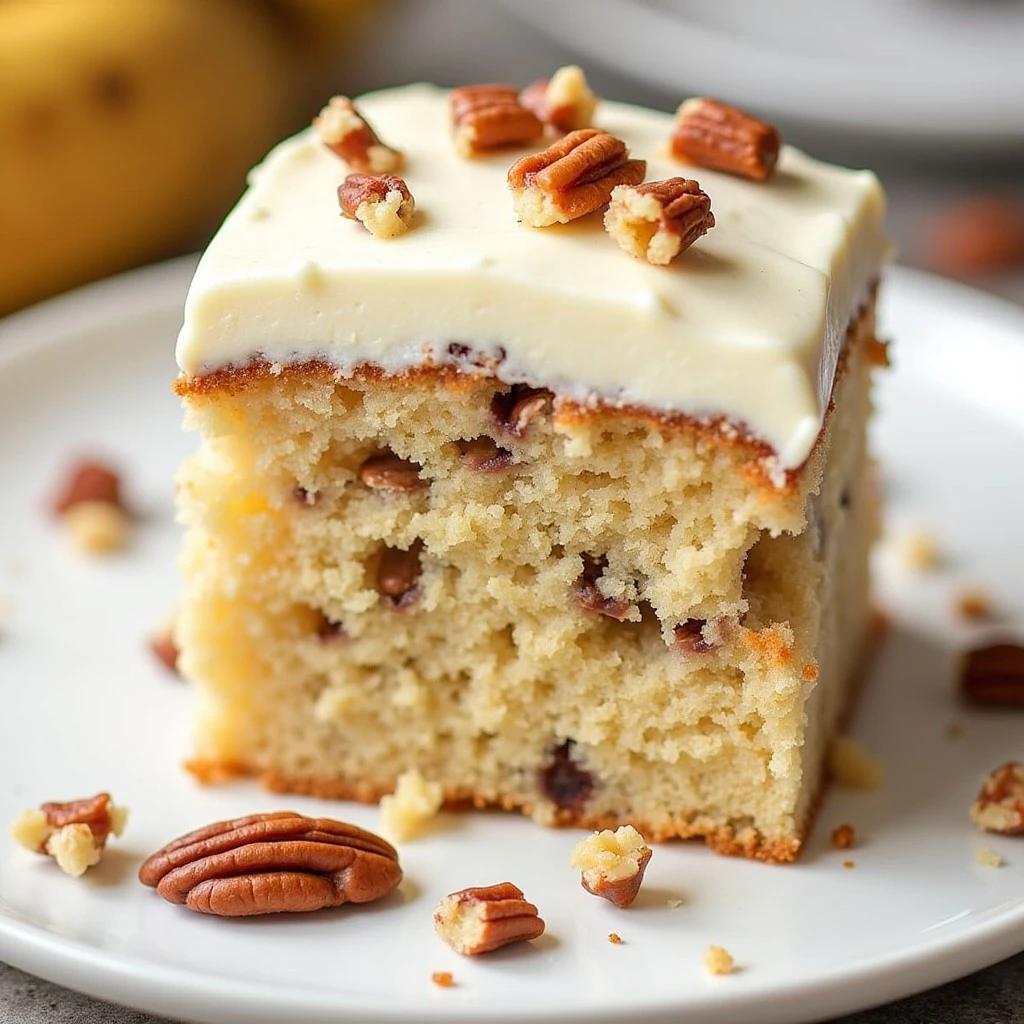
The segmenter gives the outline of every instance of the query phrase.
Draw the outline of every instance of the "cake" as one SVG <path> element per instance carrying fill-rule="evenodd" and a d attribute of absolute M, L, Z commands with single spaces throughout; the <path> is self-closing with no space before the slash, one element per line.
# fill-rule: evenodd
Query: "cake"
<path fill-rule="evenodd" d="M 255 774 L 272 790 L 377 802 L 408 771 L 442 787 L 446 807 L 519 809 L 539 823 L 600 829 L 632 824 L 650 841 L 701 836 L 717 851 L 781 863 L 796 858 L 822 793 L 827 748 L 849 703 L 871 635 L 867 555 L 878 524 L 866 438 L 872 369 L 885 354 L 874 333 L 875 292 L 886 249 L 882 192 L 873 174 L 830 166 L 783 145 L 769 125 L 709 100 L 671 115 L 595 100 L 573 68 L 531 88 L 406 86 L 330 105 L 315 126 L 273 149 L 200 261 L 188 295 L 177 354 L 187 424 L 201 439 L 178 476 L 185 587 L 178 625 L 181 669 L 198 690 L 197 774 Z M 591 162 L 558 183 L 560 160 Z"/>

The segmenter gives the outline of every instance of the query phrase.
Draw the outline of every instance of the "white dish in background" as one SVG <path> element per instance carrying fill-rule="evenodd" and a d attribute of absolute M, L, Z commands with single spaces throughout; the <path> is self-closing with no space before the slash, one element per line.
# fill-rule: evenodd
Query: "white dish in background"
<path fill-rule="evenodd" d="M 500 0 L 503 6 L 573 51 L 671 95 L 709 94 L 787 121 L 847 132 L 900 145 L 944 141 L 1018 150 L 1024 139 L 1024 62 L 1019 55 L 1024 34 L 1024 4 L 973 0 L 783 0 L 761 3 L 743 0 L 591 0 Z"/>
<path fill-rule="evenodd" d="M 1024 560 L 1018 532 L 1024 482 L 1011 468 L 1024 464 L 1024 313 L 977 293 L 911 272 L 894 269 L 883 288 L 883 330 L 897 338 L 893 369 L 881 382 L 876 436 L 894 520 L 928 526 L 950 557 L 946 570 L 908 579 L 882 551 L 879 586 L 895 621 L 857 711 L 853 732 L 885 762 L 886 781 L 878 792 L 831 791 L 800 864 L 781 868 L 716 856 L 698 844 L 657 847 L 639 904 L 624 913 L 584 893 L 566 861 L 577 832 L 547 832 L 520 818 L 496 815 L 442 816 L 432 834 L 401 849 L 407 881 L 380 905 L 271 919 L 217 921 L 168 905 L 134 880 L 140 859 L 175 835 L 210 820 L 284 806 L 334 815 L 374 828 L 376 809 L 265 794 L 250 783 L 203 790 L 177 767 L 188 748 L 191 694 L 146 651 L 146 637 L 173 605 L 176 589 L 171 475 L 193 440 L 180 433 L 171 350 L 192 263 L 184 260 L 95 286 L 0 324 L 0 568 L 4 624 L 0 648 L 0 822 L 43 800 L 72 798 L 107 788 L 133 812 L 127 831 L 100 866 L 78 881 L 5 840 L 0 845 L 0 959 L 71 987 L 158 1013 L 210 1022 L 471 1021 L 595 1022 L 616 1020 L 791 1023 L 852 1011 L 951 979 L 1024 949 L 1024 842 L 980 835 L 965 815 L 983 772 L 1020 753 L 1021 715 L 967 712 L 951 696 L 951 650 L 972 635 L 949 612 L 957 585 L 982 584 L 1018 626 L 1024 619 Z M 62 469 L 79 450 L 107 452 L 124 466 L 130 499 L 146 513 L 131 553 L 104 561 L 85 560 L 68 549 L 45 506 Z M 550 930 L 542 940 L 470 962 L 436 940 L 430 916 L 439 896 L 459 887 L 513 879 L 539 906 Z M 708 978 L 700 960 L 709 942 L 726 946 L 743 969 L 731 977 Z M 830 849 L 828 834 L 843 821 L 854 824 L 864 844 L 851 852 Z M 982 845 L 998 849 L 1008 866 L 983 869 L 973 858 Z M 452 970 L 458 986 L 439 990 L 429 979 L 434 970 Z M 954 718 L 965 731 L 956 741 L 944 734 Z M 613 929 L 625 944 L 606 942 Z"/>

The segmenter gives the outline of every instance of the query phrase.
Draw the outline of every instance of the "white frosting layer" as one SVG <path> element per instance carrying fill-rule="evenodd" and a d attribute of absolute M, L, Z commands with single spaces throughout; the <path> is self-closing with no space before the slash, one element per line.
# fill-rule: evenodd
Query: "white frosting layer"
<path fill-rule="evenodd" d="M 383 140 L 407 154 L 404 176 L 417 203 L 412 231 L 387 242 L 340 216 L 336 195 L 346 167 L 309 130 L 279 145 L 252 174 L 250 188 L 209 246 L 192 281 L 176 353 L 181 370 L 193 376 L 260 358 L 276 362 L 326 358 L 343 372 L 368 362 L 394 373 L 433 359 L 443 363 L 451 341 L 506 356 L 495 371 L 503 380 L 541 385 L 580 400 L 595 398 L 699 416 L 724 415 L 769 442 L 784 468 L 798 467 L 808 455 L 820 428 L 847 323 L 876 277 L 888 247 L 883 228 L 884 196 L 873 173 L 826 166 L 787 146 L 770 181 L 756 183 L 677 163 L 665 155 L 672 122 L 670 116 L 610 102 L 600 105 L 595 124 L 626 140 L 634 156 L 648 160 L 647 181 L 678 175 L 696 178 L 710 197 L 717 226 L 668 267 L 654 266 L 627 256 L 604 231 L 600 213 L 563 226 L 534 230 L 516 223 L 505 172 L 521 152 L 506 150 L 470 161 L 457 156 L 451 143 L 446 92 L 421 84 L 366 96 L 357 103 Z"/>

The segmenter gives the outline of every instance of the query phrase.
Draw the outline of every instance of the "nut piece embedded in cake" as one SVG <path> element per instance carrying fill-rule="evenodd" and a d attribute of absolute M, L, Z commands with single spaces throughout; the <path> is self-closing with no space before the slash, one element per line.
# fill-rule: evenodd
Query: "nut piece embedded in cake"
<path fill-rule="evenodd" d="M 359 478 L 364 485 L 375 490 L 400 493 L 406 493 L 424 489 L 429 486 L 429 482 L 420 477 L 420 467 L 410 461 L 403 459 L 391 452 L 385 452 L 369 457 L 360 465 Z"/>
<path fill-rule="evenodd" d="M 618 186 L 612 192 L 610 205 L 604 219 L 606 231 L 630 255 L 657 265 L 667 265 L 715 225 L 710 199 L 695 180 L 674 177 L 660 181 L 643 183 L 636 186 Z"/>
<path fill-rule="evenodd" d="M 778 131 L 771 125 L 754 117 L 739 109 L 708 98 L 690 98 L 679 107 L 670 149 L 672 156 L 683 161 L 755 180 L 763 180 L 769 177 L 777 163 L 781 142 Z"/>
<path fill-rule="evenodd" d="M 591 128 L 573 131 L 543 151 L 521 158 L 508 171 L 508 182 L 517 216 L 531 227 L 543 227 L 571 221 L 600 209 L 609 201 L 612 191 L 618 186 L 640 184 L 646 172 L 646 160 L 629 159 L 625 142 L 606 132 Z"/>
<path fill-rule="evenodd" d="M 571 865 L 581 870 L 581 884 L 588 892 L 606 899 L 622 909 L 631 905 L 639 892 L 647 865 L 653 853 L 639 832 L 631 825 L 624 825 L 614 831 L 606 830 L 596 832 L 577 843 L 571 854 Z"/>
<path fill-rule="evenodd" d="M 590 127 L 599 100 L 589 87 L 584 72 L 576 64 L 560 67 L 549 79 L 540 79 L 527 86 L 518 97 L 522 105 L 535 113 L 542 122 L 559 132 L 566 132 Z"/>
<path fill-rule="evenodd" d="M 399 171 L 404 164 L 404 155 L 382 143 L 370 125 L 348 97 L 334 96 L 313 121 L 313 126 L 320 139 L 355 172 L 381 174 Z"/>
<path fill-rule="evenodd" d="M 1008 762 L 989 774 L 985 779 L 978 796 L 970 808 L 970 817 L 979 828 L 985 831 L 1007 835 L 1024 835 L 1024 763 Z"/>
<path fill-rule="evenodd" d="M 398 776 L 394 792 L 382 797 L 379 802 L 381 830 L 390 839 L 397 842 L 407 841 L 415 837 L 425 823 L 436 816 L 444 801 L 443 787 L 439 783 L 427 781 L 418 770 L 411 769 Z"/>
<path fill-rule="evenodd" d="M 544 932 L 545 923 L 539 916 L 537 907 L 525 900 L 523 892 L 509 881 L 486 887 L 467 888 L 451 894 L 442 899 L 434 914 L 435 930 L 444 941 L 459 953 L 470 956 L 492 951 L 513 943 L 535 939 Z"/>
<path fill-rule="evenodd" d="M 338 189 L 339 206 L 344 217 L 360 222 L 375 237 L 386 239 L 394 238 L 408 231 L 411 226 L 415 210 L 415 202 L 406 184 L 401 178 L 391 175 L 349 174 Z"/>
<path fill-rule="evenodd" d="M 534 112 L 522 105 L 515 86 L 498 84 L 467 85 L 452 90 L 449 101 L 456 151 L 463 157 L 471 157 L 480 153 L 508 146 L 523 145 L 541 137 L 545 126 Z"/>
<path fill-rule="evenodd" d="M 75 878 L 99 862 L 110 834 L 120 837 L 127 822 L 128 809 L 114 805 L 108 793 L 102 792 L 93 797 L 66 802 L 46 802 L 37 810 L 26 810 L 10 825 L 10 832 L 15 841 L 29 850 L 52 857 L 61 869 Z"/>
<path fill-rule="evenodd" d="M 1024 706 L 1024 646 L 1012 643 L 1000 642 L 969 650 L 960 659 L 958 677 L 959 689 L 965 701 L 978 706 Z"/>
<path fill-rule="evenodd" d="M 180 837 L 150 856 L 138 871 L 141 883 L 153 887 L 167 901 L 201 913 L 230 917 L 251 916 L 284 912 L 306 912 L 347 903 L 368 903 L 384 897 L 403 879 L 396 850 L 383 839 L 358 827 L 327 818 L 311 818 L 288 811 L 259 814 L 218 822 Z"/>

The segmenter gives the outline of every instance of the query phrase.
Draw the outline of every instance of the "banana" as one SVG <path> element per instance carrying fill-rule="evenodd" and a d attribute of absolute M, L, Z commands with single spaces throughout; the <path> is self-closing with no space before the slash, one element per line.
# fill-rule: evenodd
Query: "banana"
<path fill-rule="evenodd" d="M 3 0 L 0 4 L 0 314 L 75 285 L 197 244 L 243 187 L 245 171 L 283 131 L 294 108 L 293 55 L 261 8 L 236 0 Z"/>

